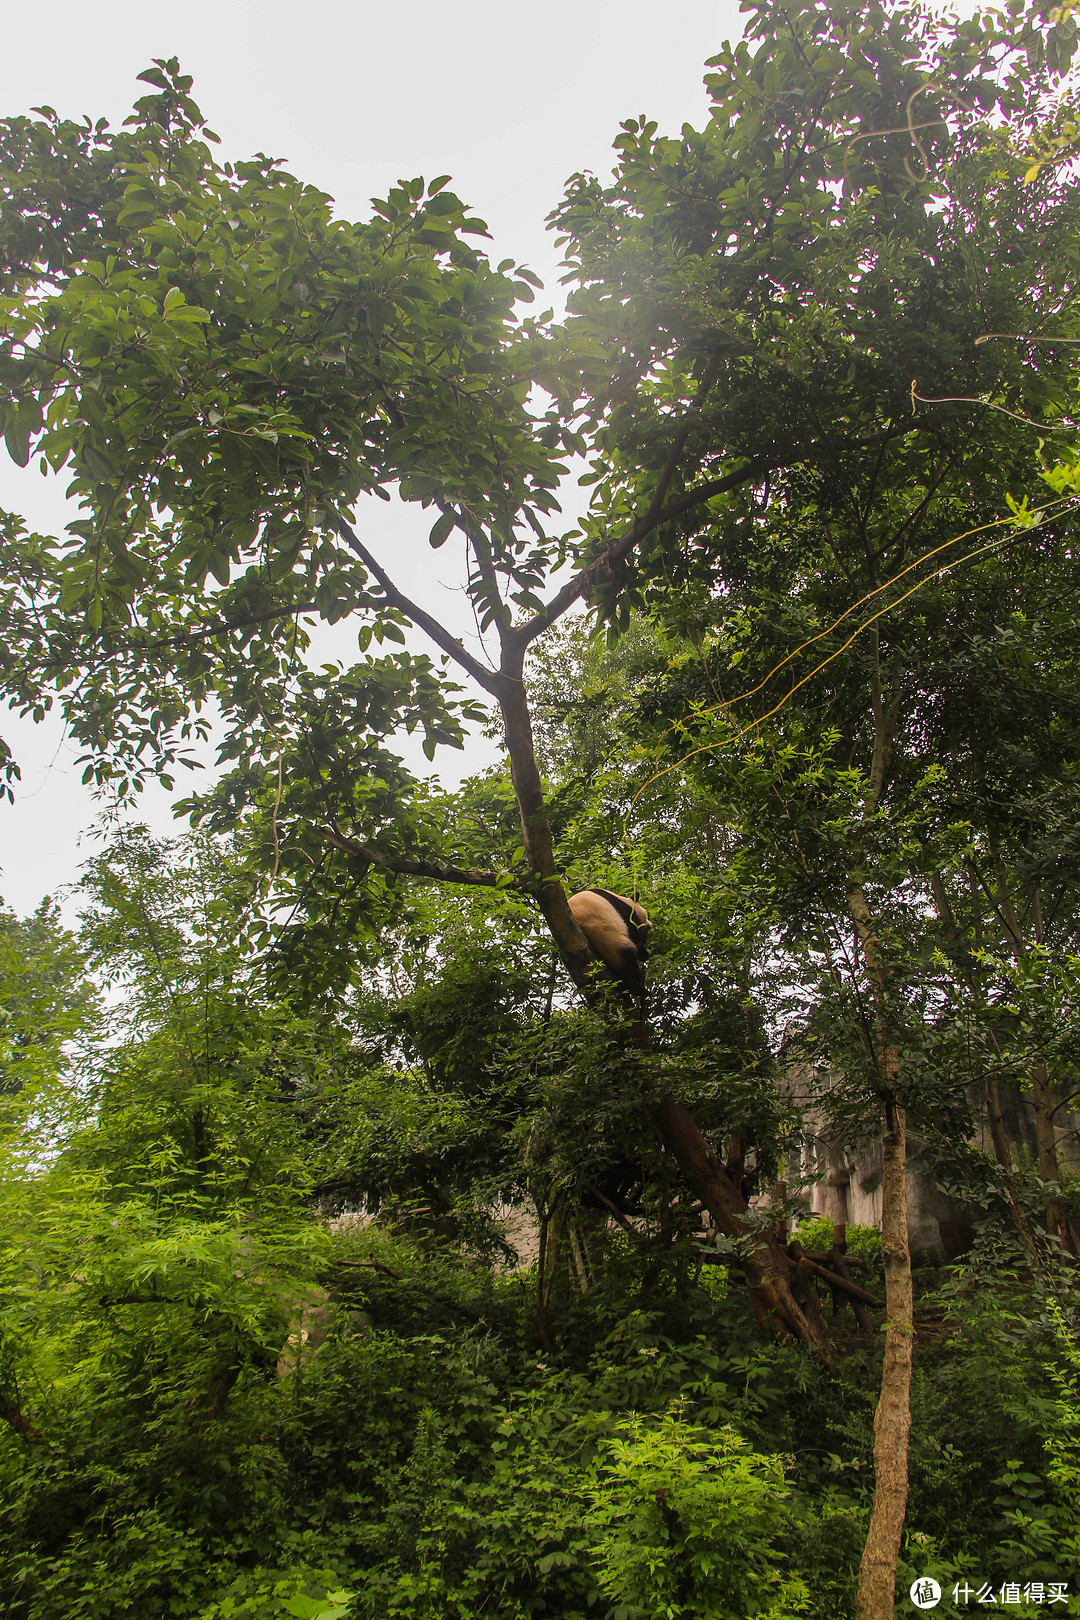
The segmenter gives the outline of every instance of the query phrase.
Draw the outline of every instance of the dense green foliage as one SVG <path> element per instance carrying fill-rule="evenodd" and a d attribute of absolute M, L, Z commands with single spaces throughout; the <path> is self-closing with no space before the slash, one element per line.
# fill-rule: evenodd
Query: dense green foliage
<path fill-rule="evenodd" d="M 175 851 L 126 834 L 89 874 L 85 950 L 127 991 L 112 1010 L 113 1038 L 68 1070 L 65 1111 L 23 1126 L 49 1160 L 4 1182 L 4 1399 L 35 1425 L 0 1436 L 4 1600 L 11 1615 L 318 1616 L 338 1605 L 345 1615 L 831 1615 L 847 1612 L 871 1491 L 870 1445 L 879 1350 L 855 1340 L 833 1376 L 759 1334 L 737 1272 L 703 1262 L 681 1194 L 604 1059 L 612 1046 L 602 1020 L 546 1007 L 521 979 L 493 978 L 486 964 L 490 901 L 452 915 L 435 891 L 404 920 L 381 994 L 372 986 L 339 1023 L 272 1003 L 220 937 L 221 910 L 235 904 L 244 865 L 204 838 Z M 1075 1580 L 1080 1573 L 1075 1282 L 1009 1241 L 993 1221 L 966 1271 L 927 1274 L 922 1285 L 909 1527 L 901 1571 Z M 712 1090 L 698 1060 L 686 1070 L 713 1129 L 770 1143 L 780 1124 L 771 1087 L 739 1081 L 730 1026 Z M 538 1313 L 536 1268 L 507 1269 L 490 1213 L 501 1199 L 549 1210 L 565 1256 L 549 1255 L 545 1311 Z M 619 1227 L 579 1198 L 628 1152 L 639 1155 L 643 1214 Z M 59 1002 L 77 996 L 87 966 L 61 936 Z M 325 1216 L 346 1191 L 353 1206 L 379 1210 L 379 1222 Z M 851 1251 L 877 1264 L 874 1234 L 851 1233 Z M 677 940 L 657 976 L 680 982 Z M 575 1224 L 558 1227 L 560 1196 Z"/>
<path fill-rule="evenodd" d="M 1076 20 L 1006 10 L 966 20 L 855 0 L 751 9 L 746 39 L 709 63 L 710 120 L 672 136 L 630 119 L 610 178 L 575 176 L 555 212 L 571 285 L 566 319 L 523 315 L 532 277 L 481 252 L 482 226 L 440 179 L 401 182 L 358 224 L 269 161 L 222 162 L 177 63 L 161 61 L 121 131 L 41 113 L 0 123 L 0 426 L 13 459 L 70 471 L 82 515 L 56 540 L 2 519 L 4 698 L 37 718 L 57 703 L 98 787 L 127 799 L 212 733 L 221 770 L 187 805 L 197 830 L 171 846 L 129 827 L 86 867 L 77 937 L 48 903 L 30 920 L 0 915 L 0 1608 L 12 1620 L 226 1617 L 673 1620 L 849 1616 L 889 1472 L 907 1516 L 882 1558 L 891 1582 L 1068 1583 L 1080 1613 L 1080 1182 L 1070 1106 L 1080 1082 L 1080 677 L 1075 632 L 1077 188 L 1069 164 Z M 848 1235 L 853 1284 L 827 1220 L 775 1237 L 825 1174 L 818 1152 L 882 1153 L 911 1130 L 910 1168 L 954 1196 L 973 1240 L 959 1264 L 919 1269 L 913 1324 L 895 1305 L 911 1276 L 904 1221 Z M 432 508 L 431 546 L 458 545 L 464 590 L 500 662 L 486 663 L 415 605 L 356 530 L 368 496 Z M 637 895 L 654 917 L 645 1019 L 590 964 L 562 885 Z M 457 747 L 497 703 L 509 759 L 448 793 L 405 769 L 394 735 Z M 359 661 L 314 667 L 310 626 L 352 618 Z M 556 532 L 565 456 L 585 457 L 589 506 L 577 528 Z M 800 1315 L 771 1315 L 761 1260 L 802 1288 Z M 877 1443 L 887 1381 L 905 1434 Z"/>

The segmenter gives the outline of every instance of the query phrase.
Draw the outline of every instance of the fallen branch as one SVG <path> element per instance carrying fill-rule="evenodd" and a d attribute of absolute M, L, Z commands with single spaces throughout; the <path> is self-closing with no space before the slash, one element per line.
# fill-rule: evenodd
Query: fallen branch
<path fill-rule="evenodd" d="M 800 1257 L 805 1260 L 810 1270 L 833 1286 L 849 1294 L 853 1299 L 878 1309 L 883 1309 L 882 1302 L 853 1282 L 850 1278 L 830 1269 L 813 1258 L 810 1252 L 800 1249 Z M 711 1263 L 724 1264 L 732 1264 L 731 1257 L 719 1252 L 710 1253 L 706 1239 L 694 1239 L 694 1244 L 703 1251 L 703 1257 Z"/>
<path fill-rule="evenodd" d="M 829 1265 L 832 1261 L 832 1253 L 827 1251 L 807 1250 L 803 1247 L 802 1251 L 810 1259 L 820 1264 Z M 864 1257 L 844 1253 L 845 1265 L 862 1268 L 874 1263 Z"/>
<path fill-rule="evenodd" d="M 803 1250 L 803 1255 L 812 1272 L 825 1280 L 833 1287 L 838 1288 L 847 1293 L 854 1299 L 878 1309 L 884 1309 L 883 1304 L 870 1293 L 862 1289 L 848 1278 L 813 1260 Z"/>
<path fill-rule="evenodd" d="M 848 1257 L 844 1248 L 838 1244 L 833 1247 L 828 1260 L 834 1270 L 850 1282 L 851 1278 Z M 860 1332 L 869 1333 L 874 1331 L 872 1323 L 862 1302 L 852 1299 L 852 1307 Z M 839 1302 L 842 1294 L 834 1291 L 833 1296 L 834 1301 Z"/>

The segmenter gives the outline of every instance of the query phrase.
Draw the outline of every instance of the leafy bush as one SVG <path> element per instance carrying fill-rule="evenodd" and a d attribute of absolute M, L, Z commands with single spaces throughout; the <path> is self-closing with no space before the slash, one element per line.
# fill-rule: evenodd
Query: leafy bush
<path fill-rule="evenodd" d="M 779 1459 L 756 1456 L 730 1426 L 707 1430 L 670 1411 L 651 1421 L 634 1414 L 623 1419 L 616 1433 L 601 1442 L 586 1491 L 588 1506 L 585 1528 L 600 1590 L 626 1620 L 735 1620 L 769 1611 L 781 1585 L 774 1543 L 785 1521 L 783 1469 Z"/>

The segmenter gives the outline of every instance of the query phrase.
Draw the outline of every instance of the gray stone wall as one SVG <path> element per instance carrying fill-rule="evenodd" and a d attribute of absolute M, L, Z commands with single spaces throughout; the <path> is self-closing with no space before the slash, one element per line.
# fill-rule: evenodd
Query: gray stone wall
<path fill-rule="evenodd" d="M 789 1165 L 789 1183 L 805 1182 L 802 1196 L 808 1217 L 825 1217 L 835 1223 L 881 1227 L 881 1148 L 878 1142 L 853 1150 L 827 1131 L 818 1098 L 829 1077 L 811 1073 L 805 1065 L 792 1064 L 784 1073 L 780 1087 L 802 1116 L 808 1133 L 797 1163 Z M 974 1224 L 982 1213 L 943 1193 L 932 1176 L 925 1172 L 908 1171 L 909 1237 L 913 1258 L 929 1262 L 955 1258 L 970 1243 Z M 1020 1161 L 1032 1164 L 1036 1159 L 1035 1125 L 1030 1105 L 1018 1088 L 1002 1085 L 1001 1094 L 1007 1129 Z M 1080 1115 L 1062 1106 L 1056 1120 L 1059 1160 L 1063 1168 L 1080 1169 Z M 977 1109 L 973 1143 L 991 1154 L 989 1131 L 981 1111 Z M 919 1150 L 919 1138 L 909 1135 L 909 1158 Z"/>

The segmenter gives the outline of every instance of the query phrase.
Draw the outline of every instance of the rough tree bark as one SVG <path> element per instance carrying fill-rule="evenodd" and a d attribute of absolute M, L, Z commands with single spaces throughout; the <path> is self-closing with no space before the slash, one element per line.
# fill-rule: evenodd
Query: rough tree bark
<path fill-rule="evenodd" d="M 747 1246 L 742 1262 L 758 1317 L 810 1345 L 822 1361 L 829 1365 L 826 1325 L 809 1263 L 794 1260 L 772 1235 L 753 1227 L 741 1192 L 685 1107 L 671 1096 L 659 1096 L 650 1107 L 657 1132 L 721 1232 Z M 502 671 L 507 683 L 498 692 L 525 847 L 538 903 L 561 956 L 573 980 L 586 997 L 595 995 L 595 962 L 573 916 L 556 866 L 552 835 L 536 760 L 523 673 L 527 640 L 504 632 Z M 651 1044 L 641 1023 L 631 1025 L 632 1042 L 646 1062 L 653 1056 Z"/>
<path fill-rule="evenodd" d="M 857 1602 L 858 1620 L 892 1620 L 897 1562 L 908 1496 L 908 1448 L 911 1424 L 910 1391 L 913 1350 L 913 1292 L 908 1233 L 905 1112 L 895 1103 L 886 1107 L 886 1132 L 883 1139 L 882 1246 L 886 1292 L 886 1341 L 880 1393 L 874 1424 L 875 1493 L 870 1525 L 860 1566 Z"/>
<path fill-rule="evenodd" d="M 855 925 L 874 1008 L 876 1087 L 884 1106 L 882 1206 L 881 1235 L 886 1287 L 886 1336 L 881 1388 L 875 1418 L 875 1492 L 870 1524 L 860 1566 L 857 1599 L 857 1620 L 893 1620 L 896 1570 L 908 1493 L 908 1454 L 913 1333 L 913 1300 L 905 1170 L 906 1116 L 897 1096 L 901 1075 L 901 1058 L 891 1012 L 892 973 L 860 872 L 854 872 L 848 883 L 848 909 Z M 883 693 L 877 666 L 877 639 L 872 683 L 874 751 L 863 807 L 864 822 L 878 812 L 888 775 L 901 695 L 899 683 L 894 682 L 887 702 Z"/>

